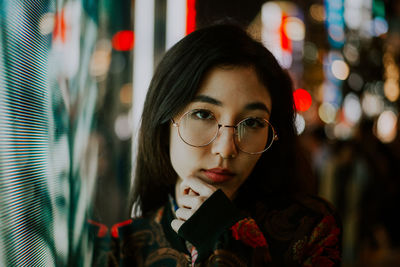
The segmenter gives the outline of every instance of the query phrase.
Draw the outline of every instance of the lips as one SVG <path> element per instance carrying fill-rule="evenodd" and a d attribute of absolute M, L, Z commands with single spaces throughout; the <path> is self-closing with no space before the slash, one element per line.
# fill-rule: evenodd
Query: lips
<path fill-rule="evenodd" d="M 212 168 L 214 169 L 210 169 L 204 170 L 204 173 L 207 177 L 209 179 L 215 183 L 220 183 L 224 182 L 233 178 L 235 174 L 226 169 L 220 168 Z"/>

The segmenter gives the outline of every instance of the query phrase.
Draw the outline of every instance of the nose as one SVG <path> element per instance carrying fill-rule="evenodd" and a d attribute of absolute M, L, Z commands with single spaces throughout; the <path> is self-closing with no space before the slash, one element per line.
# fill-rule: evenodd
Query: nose
<path fill-rule="evenodd" d="M 237 157 L 238 151 L 234 140 L 235 130 L 234 126 L 227 126 L 221 125 L 218 134 L 217 138 L 213 141 L 212 146 L 212 153 L 217 155 L 218 153 L 223 159 L 232 158 Z"/>

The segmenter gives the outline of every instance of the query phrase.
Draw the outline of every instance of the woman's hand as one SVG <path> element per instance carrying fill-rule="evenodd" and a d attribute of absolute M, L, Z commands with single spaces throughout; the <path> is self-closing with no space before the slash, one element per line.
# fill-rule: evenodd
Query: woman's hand
<path fill-rule="evenodd" d="M 174 219 L 171 223 L 171 227 L 177 232 L 185 221 L 189 219 L 198 209 L 217 189 L 213 186 L 206 183 L 196 177 L 188 177 L 190 178 L 183 179 L 176 193 L 177 202 L 179 207 L 176 211 L 176 215 L 177 219 Z"/>

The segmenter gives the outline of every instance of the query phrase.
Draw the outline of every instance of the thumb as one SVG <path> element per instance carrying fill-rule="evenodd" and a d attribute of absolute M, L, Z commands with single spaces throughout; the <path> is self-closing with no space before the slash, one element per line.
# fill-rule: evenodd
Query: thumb
<path fill-rule="evenodd" d="M 178 232 L 180 228 L 184 222 L 184 221 L 176 219 L 175 219 L 171 222 L 171 226 L 176 233 L 178 233 Z"/>

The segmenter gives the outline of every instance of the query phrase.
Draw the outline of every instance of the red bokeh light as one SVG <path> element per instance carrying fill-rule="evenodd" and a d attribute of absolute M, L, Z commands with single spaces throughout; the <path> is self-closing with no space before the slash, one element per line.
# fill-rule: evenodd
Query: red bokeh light
<path fill-rule="evenodd" d="M 186 24 L 186 34 L 189 34 L 195 30 L 196 26 L 196 13 L 195 4 L 196 0 L 187 0 L 187 5 Z"/>
<path fill-rule="evenodd" d="M 288 15 L 284 14 L 282 16 L 282 22 L 280 27 L 281 45 L 282 49 L 286 51 L 292 51 L 291 42 L 291 41 L 288 37 L 285 30 L 285 25 L 287 22 Z"/>
<path fill-rule="evenodd" d="M 120 31 L 115 34 L 112 39 L 112 45 L 115 50 L 120 51 L 128 51 L 134 48 L 134 32 L 129 30 L 122 30 L 124 31 Z"/>
<path fill-rule="evenodd" d="M 295 101 L 295 107 L 297 111 L 304 111 L 308 110 L 311 106 L 312 102 L 312 98 L 310 94 L 310 93 L 303 89 L 299 88 L 300 89 L 296 89 L 293 93 L 294 103 Z"/>

